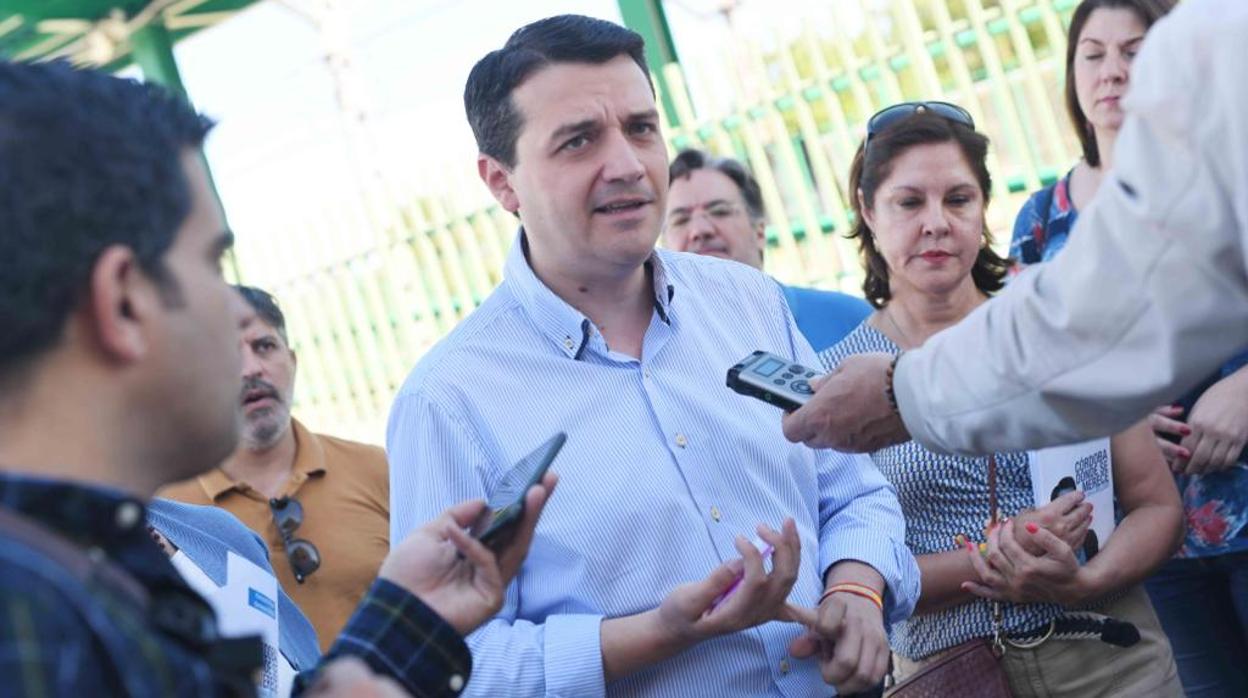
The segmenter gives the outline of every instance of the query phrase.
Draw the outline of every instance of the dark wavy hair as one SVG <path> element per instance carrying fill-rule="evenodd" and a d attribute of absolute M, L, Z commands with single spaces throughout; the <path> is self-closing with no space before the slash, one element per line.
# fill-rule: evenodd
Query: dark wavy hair
<path fill-rule="evenodd" d="M 906 117 L 871 137 L 869 150 L 860 146 L 852 162 L 849 177 L 849 193 L 855 217 L 854 225 L 846 237 L 858 240 L 866 276 L 863 285 L 864 297 L 876 308 L 882 308 L 891 298 L 888 265 L 877 248 L 871 231 L 866 222 L 857 192 L 861 192 L 867 208 L 873 208 L 878 187 L 890 176 L 894 161 L 910 148 L 921 145 L 953 142 L 957 144 L 975 176 L 980 187 L 986 209 L 991 195 L 991 177 L 986 166 L 986 156 L 989 143 L 987 137 L 962 124 L 954 122 L 928 111 Z M 971 272 L 976 287 L 986 295 L 1002 289 L 1010 261 L 992 250 L 993 238 L 984 220 L 984 241 Z"/>
<path fill-rule="evenodd" d="M 1100 159 L 1096 138 L 1078 102 L 1073 67 L 1078 41 L 1091 14 L 1098 9 L 1127 9 L 1133 11 L 1145 26 L 1146 31 L 1159 19 L 1175 6 L 1177 0 L 1083 0 L 1074 12 L 1069 26 L 1066 56 L 1065 106 L 1080 142 L 1084 160 L 1092 167 L 1100 167 Z"/>

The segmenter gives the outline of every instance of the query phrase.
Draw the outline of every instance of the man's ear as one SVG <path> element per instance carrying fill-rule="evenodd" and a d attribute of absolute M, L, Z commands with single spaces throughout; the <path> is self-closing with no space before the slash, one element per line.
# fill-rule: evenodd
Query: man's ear
<path fill-rule="evenodd" d="M 478 154 L 478 169 L 480 177 L 504 210 L 514 214 L 518 214 L 520 203 L 510 181 L 511 170 L 494 158 L 485 154 Z"/>
<path fill-rule="evenodd" d="M 128 363 L 141 359 L 149 350 L 148 330 L 151 322 L 161 303 L 159 292 L 154 283 L 142 270 L 132 249 L 115 244 L 104 250 L 94 264 L 89 280 L 88 299 L 81 311 L 88 332 L 102 352 L 112 361 Z"/>

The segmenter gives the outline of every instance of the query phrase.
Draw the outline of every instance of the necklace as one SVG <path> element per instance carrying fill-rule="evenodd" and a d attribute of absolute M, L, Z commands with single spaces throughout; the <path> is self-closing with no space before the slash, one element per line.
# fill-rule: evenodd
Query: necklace
<path fill-rule="evenodd" d="M 907 334 L 899 325 L 892 316 L 892 312 L 888 307 L 881 313 L 886 318 L 899 335 L 901 339 L 905 341 L 908 346 L 901 348 L 906 349 L 912 349 L 919 345 L 917 345 L 911 341 Z"/>

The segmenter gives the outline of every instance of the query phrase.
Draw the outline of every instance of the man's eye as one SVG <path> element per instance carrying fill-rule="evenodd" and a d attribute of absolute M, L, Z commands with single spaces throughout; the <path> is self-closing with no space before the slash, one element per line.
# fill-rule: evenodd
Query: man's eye
<path fill-rule="evenodd" d="M 562 150 L 579 150 L 589 143 L 589 138 L 584 135 L 578 135 L 565 142 L 561 147 Z"/>
<path fill-rule="evenodd" d="M 719 218 L 723 218 L 731 216 L 734 212 L 732 208 L 728 207 L 717 207 L 708 210 L 708 212 L 712 217 Z"/>
<path fill-rule="evenodd" d="M 966 205 L 970 201 L 969 197 L 962 195 L 951 197 L 948 200 L 950 205 L 959 206 Z"/>
<path fill-rule="evenodd" d="M 1085 54 L 1085 60 L 1093 61 L 1101 59 L 1104 55 L 1100 53 L 1094 54 Z"/>
<path fill-rule="evenodd" d="M 680 216 L 669 219 L 669 225 L 676 227 L 684 226 L 689 222 L 690 218 L 687 216 Z"/>
<path fill-rule="evenodd" d="M 899 202 L 899 205 L 904 208 L 914 208 L 920 206 L 922 202 L 916 198 L 907 198 L 909 199 L 904 199 Z"/>
<path fill-rule="evenodd" d="M 631 125 L 630 130 L 637 135 L 644 135 L 657 132 L 657 125 L 650 122 L 638 122 Z"/>

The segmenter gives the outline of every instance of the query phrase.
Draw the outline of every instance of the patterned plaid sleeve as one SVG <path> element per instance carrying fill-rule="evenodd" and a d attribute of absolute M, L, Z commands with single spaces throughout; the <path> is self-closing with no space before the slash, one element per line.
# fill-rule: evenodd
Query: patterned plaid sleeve
<path fill-rule="evenodd" d="M 466 685 L 471 669 L 472 659 L 468 648 L 459 633 L 415 596 L 389 581 L 377 579 L 317 669 L 340 656 L 355 656 L 367 662 L 374 671 L 394 679 L 416 698 L 457 696 Z M 299 675 L 294 693 L 299 694 L 313 683 L 316 669 Z"/>

